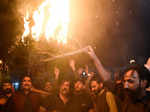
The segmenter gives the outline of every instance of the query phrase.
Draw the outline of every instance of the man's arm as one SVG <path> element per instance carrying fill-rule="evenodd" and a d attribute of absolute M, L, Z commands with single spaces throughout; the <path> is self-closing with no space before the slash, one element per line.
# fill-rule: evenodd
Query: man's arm
<path fill-rule="evenodd" d="M 99 60 L 91 46 L 88 46 L 87 50 L 84 51 L 89 54 L 89 55 L 93 60 L 96 67 L 99 73 L 99 74 L 103 81 L 106 81 L 111 79 L 111 73 L 105 69 L 100 60 Z"/>
<path fill-rule="evenodd" d="M 3 105 L 7 103 L 7 99 L 4 97 L 2 98 L 0 98 L 0 105 Z"/>
<path fill-rule="evenodd" d="M 94 109 L 89 109 L 89 111 L 87 112 L 95 112 Z"/>
<path fill-rule="evenodd" d="M 31 89 L 32 92 L 40 93 L 39 94 L 48 96 L 50 94 L 48 92 L 34 88 L 33 86 Z"/>

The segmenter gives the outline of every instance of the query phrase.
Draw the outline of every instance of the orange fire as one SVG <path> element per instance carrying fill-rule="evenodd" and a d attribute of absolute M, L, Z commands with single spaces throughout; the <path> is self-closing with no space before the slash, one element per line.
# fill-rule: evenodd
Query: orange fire
<path fill-rule="evenodd" d="M 25 30 L 22 36 L 22 39 L 24 39 L 27 35 L 32 34 L 32 36 L 35 40 L 39 40 L 41 36 L 44 36 L 48 41 L 52 39 L 53 40 L 57 40 L 58 42 L 62 42 L 63 44 L 67 43 L 68 32 L 69 26 L 69 0 L 45 0 L 38 8 L 36 11 L 34 11 L 32 16 L 31 16 L 34 22 L 34 25 L 31 27 L 29 27 L 29 20 L 28 22 L 29 16 L 27 12 L 25 19 L 24 17 L 24 26 Z"/>
<path fill-rule="evenodd" d="M 27 20 L 29 20 L 29 12 L 27 10 L 26 17 L 24 17 L 24 26 L 25 30 L 22 36 L 22 41 L 24 41 L 24 37 L 28 36 L 30 32 L 29 23 L 31 23 Z"/>

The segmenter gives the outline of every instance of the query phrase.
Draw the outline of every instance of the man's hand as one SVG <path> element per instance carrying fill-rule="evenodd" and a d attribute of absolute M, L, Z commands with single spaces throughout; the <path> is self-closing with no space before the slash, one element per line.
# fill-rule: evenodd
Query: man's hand
<path fill-rule="evenodd" d="M 94 72 L 90 72 L 89 74 L 88 72 L 88 80 L 91 80 L 94 76 Z"/>
<path fill-rule="evenodd" d="M 74 59 L 70 59 L 72 60 L 69 60 L 69 65 L 74 72 L 76 70 L 75 65 L 76 64 Z"/>
<path fill-rule="evenodd" d="M 54 69 L 55 79 L 57 80 L 59 77 L 60 72 L 59 68 L 55 67 Z"/>
<path fill-rule="evenodd" d="M 92 59 L 96 58 L 96 55 L 92 47 L 93 46 L 88 46 L 85 50 L 84 48 L 84 52 L 86 52 Z"/>
<path fill-rule="evenodd" d="M 93 60 L 96 67 L 99 73 L 99 75 L 103 81 L 106 81 L 111 79 L 111 75 L 110 72 L 105 69 L 101 62 L 96 55 L 92 47 L 90 46 L 89 46 L 83 50 L 85 53 L 89 54 L 89 55 Z"/>
<path fill-rule="evenodd" d="M 6 104 L 7 100 L 6 98 L 0 98 L 0 105 L 2 105 Z"/>

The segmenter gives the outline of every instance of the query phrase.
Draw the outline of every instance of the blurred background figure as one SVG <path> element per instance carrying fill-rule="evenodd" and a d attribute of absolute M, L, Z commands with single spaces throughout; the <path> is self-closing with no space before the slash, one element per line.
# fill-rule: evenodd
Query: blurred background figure
<path fill-rule="evenodd" d="M 144 65 L 150 72 L 150 59 L 149 57 L 145 65 Z"/>
<path fill-rule="evenodd" d="M 0 95 L 0 112 L 11 112 L 10 105 L 12 102 L 12 97 L 14 93 L 13 94 L 14 91 L 13 90 L 12 83 L 9 81 L 4 81 L 2 84 L 2 89 Z"/>

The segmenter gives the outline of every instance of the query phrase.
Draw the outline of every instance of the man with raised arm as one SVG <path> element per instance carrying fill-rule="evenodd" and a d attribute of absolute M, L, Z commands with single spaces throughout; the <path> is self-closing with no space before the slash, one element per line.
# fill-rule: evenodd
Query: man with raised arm
<path fill-rule="evenodd" d="M 149 76 L 150 76 L 149 72 L 144 66 L 136 65 L 132 65 L 128 67 L 127 67 L 122 74 L 123 76 L 123 80 L 122 82 L 123 86 L 123 90 L 122 88 L 124 95 L 123 93 L 123 98 L 119 98 L 121 101 L 120 106 L 121 104 L 121 107 L 120 111 L 123 112 L 150 112 L 150 97 L 149 93 L 147 93 L 145 88 L 149 86 Z M 107 84 L 108 88 L 114 89 L 114 91 L 118 91 L 115 89 L 115 85 L 114 83 L 110 83 L 112 82 L 111 77 L 111 73 L 106 70 L 103 66 L 99 59 L 97 57 L 92 48 L 93 47 L 89 47 L 85 52 L 87 52 L 91 58 L 92 58 L 99 73 L 99 75 L 104 82 L 110 82 L 108 83 Z M 121 93 L 116 93 L 115 92 L 116 96 L 120 96 L 116 94 L 120 94 Z"/>
<path fill-rule="evenodd" d="M 84 51 L 89 54 L 89 55 L 93 60 L 96 67 L 100 75 L 100 78 L 104 81 L 110 80 L 111 78 L 111 73 L 104 68 L 101 62 L 98 58 L 91 46 L 89 46 L 87 50 Z"/>

